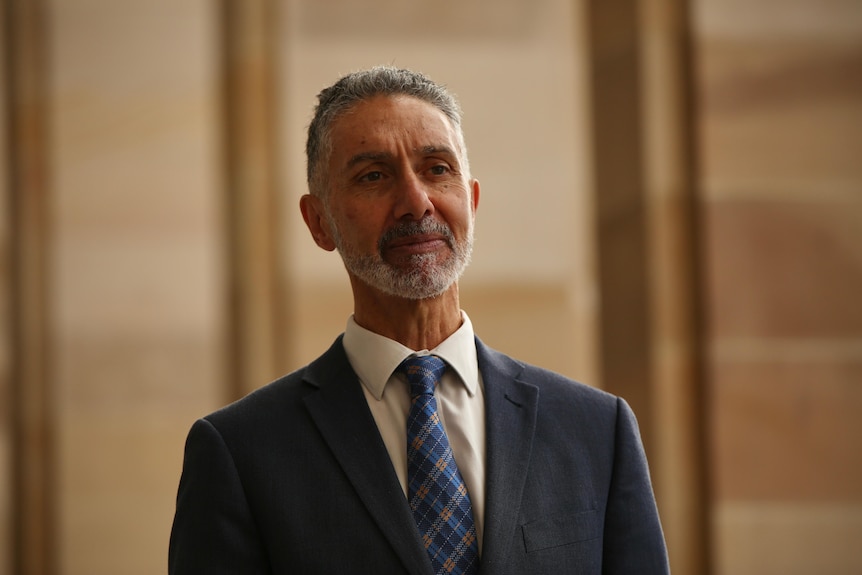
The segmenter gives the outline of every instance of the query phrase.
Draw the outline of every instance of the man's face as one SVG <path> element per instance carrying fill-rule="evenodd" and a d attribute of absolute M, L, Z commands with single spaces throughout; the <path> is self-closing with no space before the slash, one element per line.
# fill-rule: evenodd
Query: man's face
<path fill-rule="evenodd" d="M 474 214 L 478 199 L 478 183 L 464 175 L 463 150 L 448 118 L 434 106 L 416 98 L 379 96 L 358 104 L 334 123 L 331 136 L 333 145 L 328 165 L 329 186 L 324 218 L 332 239 L 351 275 L 367 286 L 388 294 L 411 299 L 424 299 L 440 295 L 456 281 L 469 263 L 472 250 Z"/>

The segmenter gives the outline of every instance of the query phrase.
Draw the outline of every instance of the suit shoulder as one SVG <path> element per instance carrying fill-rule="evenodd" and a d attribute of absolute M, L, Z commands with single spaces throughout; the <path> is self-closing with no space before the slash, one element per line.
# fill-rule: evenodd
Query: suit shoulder
<path fill-rule="evenodd" d="M 505 354 L 487 347 L 480 343 L 478 345 L 480 361 L 493 368 L 496 373 L 504 373 L 524 383 L 535 386 L 539 389 L 543 403 L 554 402 L 587 404 L 597 408 L 616 410 L 617 396 L 605 391 L 578 381 L 546 368 L 521 361 Z"/>
<path fill-rule="evenodd" d="M 584 401 L 609 407 L 614 407 L 618 399 L 615 395 L 545 368 L 529 364 L 524 364 L 524 370 L 520 379 L 533 384 L 540 388 L 542 394 L 556 400 L 565 400 Z"/>
<path fill-rule="evenodd" d="M 352 371 L 339 336 L 325 353 L 310 363 L 267 384 L 253 391 L 244 397 L 204 417 L 215 425 L 235 420 L 244 421 L 288 415 L 300 406 L 304 397 L 318 389 L 321 381 L 343 381 L 355 378 Z"/>
<path fill-rule="evenodd" d="M 235 420 L 255 419 L 265 417 L 271 413 L 282 413 L 296 403 L 312 389 L 303 379 L 307 366 L 283 376 L 255 390 L 208 415 L 204 417 L 218 428 Z"/>
<path fill-rule="evenodd" d="M 310 363 L 259 388 L 205 417 L 211 423 L 220 430 L 242 430 L 283 428 L 303 424 L 307 416 L 303 406 L 305 397 L 319 390 L 322 382 L 334 382 L 338 385 L 355 380 L 355 375 L 350 366 L 339 337 L 325 353 Z"/>

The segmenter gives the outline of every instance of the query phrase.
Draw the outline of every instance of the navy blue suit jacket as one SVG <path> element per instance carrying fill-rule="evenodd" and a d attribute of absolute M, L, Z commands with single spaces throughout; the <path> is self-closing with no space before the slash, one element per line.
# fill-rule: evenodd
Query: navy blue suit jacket
<path fill-rule="evenodd" d="M 433 574 L 406 500 L 358 381 L 339 338 L 325 354 L 309 365 L 196 422 L 188 435 L 169 552 L 170 575 L 267 574 Z M 601 574 L 668 574 L 666 551 L 636 420 L 624 400 L 542 369 L 520 363 L 483 345 L 477 338 L 478 361 L 484 384 L 487 425 L 487 485 L 481 569 L 482 575 Z"/>

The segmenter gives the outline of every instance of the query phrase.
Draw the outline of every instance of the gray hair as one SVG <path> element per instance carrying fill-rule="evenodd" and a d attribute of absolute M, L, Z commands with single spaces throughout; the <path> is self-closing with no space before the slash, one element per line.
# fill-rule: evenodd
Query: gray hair
<path fill-rule="evenodd" d="M 443 86 L 434 82 L 420 73 L 388 66 L 379 66 L 367 70 L 351 73 L 340 78 L 335 84 L 322 90 L 318 95 L 318 101 L 313 118 L 309 126 L 306 145 L 307 165 L 307 179 L 310 193 L 325 199 L 328 184 L 326 171 L 320 168 L 332 152 L 331 130 L 335 121 L 354 106 L 375 96 L 382 95 L 390 96 L 403 95 L 418 98 L 436 107 L 449 118 L 456 133 L 461 150 L 464 173 L 469 175 L 469 168 L 461 124 L 461 109 L 454 96 Z"/>

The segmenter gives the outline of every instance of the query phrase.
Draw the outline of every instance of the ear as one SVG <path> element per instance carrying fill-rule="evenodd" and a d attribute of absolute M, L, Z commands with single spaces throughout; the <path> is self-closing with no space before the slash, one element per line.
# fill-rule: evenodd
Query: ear
<path fill-rule="evenodd" d="M 325 216 L 324 208 L 322 200 L 314 195 L 306 194 L 300 198 L 300 209 L 304 220 L 316 244 L 323 249 L 327 251 L 333 251 L 336 247 L 331 235 L 329 228 L 328 221 Z"/>
<path fill-rule="evenodd" d="M 474 217 L 478 207 L 480 195 L 480 187 L 479 182 L 476 178 L 471 181 L 472 205 L 472 210 Z"/>

